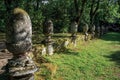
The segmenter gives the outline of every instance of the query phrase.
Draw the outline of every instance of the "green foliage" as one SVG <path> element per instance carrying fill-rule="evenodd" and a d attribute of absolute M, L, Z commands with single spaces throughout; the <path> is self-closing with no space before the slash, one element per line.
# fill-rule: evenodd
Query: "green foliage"
<path fill-rule="evenodd" d="M 43 25 L 44 16 L 42 16 L 42 12 L 40 11 L 36 11 L 31 15 L 34 15 L 34 17 L 32 17 L 33 30 L 34 31 L 39 32 L 37 33 L 42 33 L 43 31 L 42 32 L 43 28 L 43 27 L 42 23 Z"/>
<path fill-rule="evenodd" d="M 117 18 L 118 20 L 120 18 L 119 7 L 120 7 L 117 3 L 117 2 L 112 1 L 114 2 L 110 1 L 104 0 L 106 1 L 101 1 L 100 9 L 99 10 L 97 14 L 96 15 L 96 20 L 98 21 L 99 20 L 111 23 L 116 23 L 117 22 Z"/>
<path fill-rule="evenodd" d="M 54 32 L 62 32 L 64 33 L 69 31 L 70 24 L 73 19 L 77 16 L 76 13 L 75 7 L 74 0 L 50 0 L 46 3 L 43 2 L 43 0 L 27 0 L 23 1 L 23 0 L 18 1 L 16 0 L 12 0 L 12 1 L 11 5 L 6 5 L 5 6 L 4 1 L 0 1 L 0 30 L 4 30 L 5 28 L 5 24 L 7 20 L 7 7 L 12 8 L 16 6 L 17 6 L 26 10 L 28 13 L 30 15 L 33 26 L 33 32 L 35 32 L 42 33 L 42 29 L 43 25 L 42 24 L 45 18 L 51 18 L 54 24 Z M 102 0 L 104 1 L 100 1 L 100 5 L 95 17 L 95 24 L 99 24 L 99 21 L 101 21 L 113 23 L 120 23 L 120 19 L 119 21 L 120 15 L 120 9 L 119 0 L 118 2 L 113 0 Z M 86 23 L 89 24 L 90 22 L 90 16 L 89 16 L 92 0 L 88 0 L 86 4 L 85 5 L 84 10 L 82 16 L 80 20 L 81 21 L 80 25 L 79 30 L 81 30 L 82 24 Z M 82 0 L 78 0 L 78 7 L 81 8 L 82 2 Z M 95 4 L 94 8 L 96 6 Z"/>
<path fill-rule="evenodd" d="M 0 31 L 4 31 L 5 29 L 5 18 L 7 18 L 3 16 L 6 16 L 5 11 L 4 5 L 3 1 L 0 1 Z"/>

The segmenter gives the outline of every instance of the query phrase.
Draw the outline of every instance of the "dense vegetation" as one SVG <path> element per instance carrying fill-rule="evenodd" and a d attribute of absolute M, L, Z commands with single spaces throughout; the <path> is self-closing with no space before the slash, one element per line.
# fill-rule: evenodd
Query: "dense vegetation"
<path fill-rule="evenodd" d="M 33 26 L 33 30 L 37 32 L 42 33 L 42 24 L 45 18 L 51 18 L 54 23 L 54 32 L 68 32 L 69 30 L 69 26 L 72 20 L 76 20 L 79 24 L 79 31 L 81 31 L 82 24 L 86 23 L 90 25 L 91 24 L 93 23 L 94 24 L 97 26 L 101 26 L 101 22 L 110 23 L 120 23 L 120 19 L 119 21 L 120 15 L 120 1 L 118 0 L 1 0 L 0 3 L 0 30 L 3 31 L 5 30 L 5 24 L 8 18 L 7 16 L 13 8 L 18 7 L 25 9 L 29 14 L 31 18 Z"/>

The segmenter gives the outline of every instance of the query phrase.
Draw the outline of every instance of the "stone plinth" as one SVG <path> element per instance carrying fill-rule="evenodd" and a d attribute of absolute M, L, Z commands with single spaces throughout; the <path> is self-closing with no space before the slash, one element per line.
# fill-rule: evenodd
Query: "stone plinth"
<path fill-rule="evenodd" d="M 73 46 L 76 46 L 76 41 L 78 28 L 78 25 L 76 21 L 73 21 L 71 24 L 70 28 L 71 36 L 71 43 L 75 45 Z"/>
<path fill-rule="evenodd" d="M 91 26 L 91 39 L 94 39 L 95 37 L 95 25 L 93 23 Z"/>
<path fill-rule="evenodd" d="M 83 27 L 83 32 L 85 36 L 84 35 L 84 40 L 87 41 L 88 39 L 88 28 L 89 30 L 88 24 L 85 24 Z"/>
<path fill-rule="evenodd" d="M 98 26 L 96 30 L 97 36 L 98 37 L 100 37 L 100 27 Z"/>

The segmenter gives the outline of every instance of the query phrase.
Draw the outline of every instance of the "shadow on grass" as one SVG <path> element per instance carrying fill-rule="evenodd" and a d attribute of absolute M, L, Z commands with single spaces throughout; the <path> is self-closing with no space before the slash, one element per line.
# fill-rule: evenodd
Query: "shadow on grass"
<path fill-rule="evenodd" d="M 115 51 L 117 52 L 112 52 L 114 53 L 109 56 L 105 56 L 108 58 L 110 58 L 110 61 L 115 61 L 117 65 L 120 65 L 120 51 Z"/>
<path fill-rule="evenodd" d="M 52 36 L 55 38 L 70 38 L 70 36 L 65 36 L 59 35 L 61 36 L 56 35 Z"/>
<path fill-rule="evenodd" d="M 69 49 L 65 49 L 65 50 L 57 52 L 59 54 L 73 55 L 78 56 L 79 52 L 76 52 Z"/>
<path fill-rule="evenodd" d="M 109 33 L 108 33 L 101 37 L 101 39 L 108 41 L 119 41 L 120 43 L 120 33 L 115 32 L 111 32 Z"/>

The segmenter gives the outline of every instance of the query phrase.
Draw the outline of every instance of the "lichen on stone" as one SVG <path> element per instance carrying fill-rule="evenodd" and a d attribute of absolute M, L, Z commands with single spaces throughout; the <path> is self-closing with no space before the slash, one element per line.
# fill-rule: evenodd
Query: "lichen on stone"
<path fill-rule="evenodd" d="M 21 14 L 28 15 L 28 13 L 22 9 L 20 8 L 16 8 L 13 10 L 13 14 L 19 14 L 20 13 Z"/>

